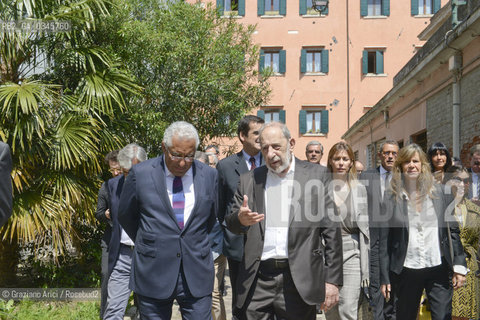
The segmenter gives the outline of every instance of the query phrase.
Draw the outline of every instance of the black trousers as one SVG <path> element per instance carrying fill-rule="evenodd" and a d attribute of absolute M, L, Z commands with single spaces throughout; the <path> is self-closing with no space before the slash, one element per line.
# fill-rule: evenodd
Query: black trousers
<path fill-rule="evenodd" d="M 431 306 L 431 310 L 432 320 L 450 320 L 452 312 L 452 303 L 453 289 L 451 284 L 450 269 L 443 264 L 439 266 L 430 268 L 416 269 L 403 268 L 402 272 L 398 275 L 391 273 L 392 290 L 396 296 L 396 318 L 403 320 L 416 320 L 422 293 L 425 288 L 425 290 Z"/>

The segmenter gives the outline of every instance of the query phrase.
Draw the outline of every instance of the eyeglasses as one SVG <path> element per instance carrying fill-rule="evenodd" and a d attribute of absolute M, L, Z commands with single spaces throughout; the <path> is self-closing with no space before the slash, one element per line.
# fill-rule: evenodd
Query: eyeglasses
<path fill-rule="evenodd" d="M 397 156 L 398 153 L 393 151 L 386 151 L 381 153 L 386 156 L 392 155 L 393 156 Z"/>
<path fill-rule="evenodd" d="M 186 162 L 193 162 L 194 160 L 194 155 L 184 156 L 183 156 L 179 154 L 173 153 L 165 146 L 166 151 L 168 152 L 169 156 L 172 161 L 179 161 L 183 160 Z"/>

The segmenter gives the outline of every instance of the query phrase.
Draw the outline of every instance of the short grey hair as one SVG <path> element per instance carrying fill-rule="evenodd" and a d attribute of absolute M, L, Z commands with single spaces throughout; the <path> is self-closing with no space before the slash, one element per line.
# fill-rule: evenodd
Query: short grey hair
<path fill-rule="evenodd" d="M 313 140 L 309 142 L 308 143 L 306 146 L 306 151 L 308 151 L 308 147 L 313 145 L 314 146 L 319 145 L 320 147 L 321 152 L 323 155 L 324 151 L 324 148 L 322 144 L 319 141 Z"/>
<path fill-rule="evenodd" d="M 398 147 L 399 149 L 399 145 L 397 141 L 393 140 L 387 140 L 383 142 L 382 142 L 378 151 L 379 152 L 383 152 L 383 149 L 386 144 L 390 145 L 394 145 Z"/>
<path fill-rule="evenodd" d="M 172 147 L 172 141 L 173 135 L 179 139 L 195 139 L 195 149 L 197 149 L 200 142 L 199 139 L 198 133 L 195 127 L 191 124 L 187 122 L 183 121 L 178 121 L 173 123 L 165 130 L 162 142 L 164 143 L 167 148 Z"/>
<path fill-rule="evenodd" d="M 272 127 L 276 127 L 280 128 L 283 134 L 283 135 L 287 140 L 288 142 L 291 138 L 291 136 L 290 132 L 288 128 L 285 124 L 279 122 L 273 121 L 262 125 L 262 126 L 259 131 L 260 142 L 263 131 L 267 128 Z"/>
<path fill-rule="evenodd" d="M 219 160 L 216 154 L 211 152 L 208 152 L 204 154 L 207 156 L 208 160 L 208 162 L 206 163 L 210 164 L 210 160 L 209 158 L 210 156 L 213 157 L 213 162 L 215 165 L 216 166 L 218 164 Z"/>
<path fill-rule="evenodd" d="M 477 144 L 473 146 L 470 150 L 470 156 L 472 157 L 474 154 L 479 153 L 480 153 L 480 144 Z"/>
<path fill-rule="evenodd" d="M 137 144 L 133 143 L 132 143 L 130 144 L 129 144 L 119 151 L 117 158 L 119 163 L 121 167 L 127 170 L 130 170 L 132 166 L 132 161 L 136 158 L 139 162 L 143 162 L 147 159 L 147 155 L 146 151 L 142 147 Z"/>
<path fill-rule="evenodd" d="M 196 151 L 195 154 L 195 160 L 197 160 L 206 164 L 210 163 L 208 157 L 206 153 L 201 151 Z"/>

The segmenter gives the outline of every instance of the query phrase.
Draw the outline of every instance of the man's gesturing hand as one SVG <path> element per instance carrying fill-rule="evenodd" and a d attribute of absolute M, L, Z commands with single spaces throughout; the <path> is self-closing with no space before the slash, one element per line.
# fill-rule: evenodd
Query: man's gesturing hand
<path fill-rule="evenodd" d="M 250 226 L 259 222 L 264 219 L 264 214 L 259 214 L 256 212 L 252 212 L 248 206 L 248 199 L 247 195 L 244 195 L 242 207 L 241 205 L 238 215 L 239 220 L 242 225 L 246 226 Z"/>
<path fill-rule="evenodd" d="M 338 286 L 329 283 L 325 283 L 325 300 L 322 304 L 321 306 L 321 310 L 327 311 L 337 304 L 339 300 L 339 291 Z"/>

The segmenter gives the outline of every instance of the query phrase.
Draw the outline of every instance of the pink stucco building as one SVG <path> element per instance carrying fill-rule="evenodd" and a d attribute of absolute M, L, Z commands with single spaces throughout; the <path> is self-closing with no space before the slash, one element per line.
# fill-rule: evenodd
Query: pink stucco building
<path fill-rule="evenodd" d="M 326 152 L 336 143 L 351 125 L 364 114 L 392 87 L 393 77 L 424 43 L 416 37 L 427 26 L 431 16 L 448 0 L 330 0 L 328 12 L 321 15 L 310 9 L 311 0 L 217 0 L 216 5 L 226 18 L 230 16 L 242 23 L 257 25 L 254 40 L 261 48 L 260 68 L 271 67 L 276 73 L 271 79 L 272 95 L 267 105 L 260 106 L 258 113 L 268 121 L 272 119 L 285 121 L 297 143 L 295 154 L 303 160 L 306 144 L 311 140 L 318 140 L 324 145 Z"/>

